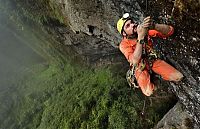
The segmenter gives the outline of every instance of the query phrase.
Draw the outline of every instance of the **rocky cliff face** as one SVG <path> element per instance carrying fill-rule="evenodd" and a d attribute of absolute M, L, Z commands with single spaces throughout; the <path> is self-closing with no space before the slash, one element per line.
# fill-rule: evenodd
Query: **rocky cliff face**
<path fill-rule="evenodd" d="M 168 59 L 178 68 L 182 71 L 185 77 L 181 84 L 175 85 L 171 83 L 173 87 L 176 94 L 186 110 L 194 119 L 199 128 L 200 122 L 200 109 L 198 108 L 200 104 L 199 98 L 200 92 L 199 93 L 200 71 L 200 60 L 199 56 L 200 50 L 199 52 L 200 45 L 199 47 L 200 37 L 200 32 L 198 28 L 200 27 L 200 18 L 199 20 L 200 12 L 200 2 L 198 1 L 190 1 L 176 0 L 174 6 L 172 14 L 175 17 L 177 30 L 176 35 L 174 39 L 177 45 L 174 45 L 174 47 L 168 47 L 168 51 L 169 49 L 174 53 L 169 53 L 169 56 L 170 55 Z"/>
<path fill-rule="evenodd" d="M 58 33 L 58 39 L 68 48 L 75 50 L 74 59 L 77 56 L 81 55 L 84 60 L 88 63 L 97 65 L 118 63 L 128 65 L 123 56 L 118 49 L 118 44 L 121 38 L 116 29 L 116 23 L 123 13 L 128 12 L 139 22 L 143 17 L 144 12 L 153 15 L 157 22 L 166 22 L 166 15 L 172 15 L 175 19 L 169 24 L 173 24 L 175 28 L 175 33 L 173 37 L 165 42 L 162 46 L 163 55 L 165 55 L 166 59 L 183 73 L 185 77 L 181 83 L 177 84 L 171 83 L 174 92 L 179 99 L 186 112 L 190 114 L 194 120 L 197 126 L 196 127 L 200 126 L 200 92 L 199 88 L 200 76 L 200 59 L 199 55 L 200 41 L 200 18 L 200 2 L 196 0 L 196 1 L 175 0 L 163 1 L 159 0 L 155 1 L 149 0 L 99 0 L 51 0 L 51 3 L 56 4 L 61 11 L 64 18 L 64 23 L 69 27 L 56 27 L 52 25 Z M 49 4 L 49 0 L 44 0 L 45 2 Z M 163 17 L 158 18 L 159 16 Z"/>
<path fill-rule="evenodd" d="M 62 6 L 63 14 L 64 14 L 71 29 L 76 33 L 82 32 L 91 35 L 95 36 L 108 42 L 112 45 L 115 46 L 119 43 L 121 36 L 117 33 L 116 28 L 116 23 L 120 16 L 125 12 L 129 12 L 136 17 L 137 17 L 142 14 L 141 11 L 139 4 L 135 1 L 129 2 L 131 1 L 122 1 L 116 0 L 118 1 L 111 0 L 105 1 L 107 0 L 91 0 L 89 1 L 85 0 L 63 0 L 59 1 L 59 4 L 64 5 Z"/>
<path fill-rule="evenodd" d="M 132 17 L 139 21 L 143 18 L 143 12 L 139 4 L 136 0 L 132 1 L 108 0 L 109 1 L 101 0 L 92 0 L 88 1 L 82 0 L 78 0 L 74 1 L 70 0 L 59 0 L 55 1 L 60 7 L 64 16 L 65 22 L 69 27 L 73 36 L 63 33 L 63 29 L 59 29 L 64 43 L 69 46 L 73 46 L 78 55 L 84 55 L 83 57 L 86 62 L 90 64 L 94 64 L 96 65 L 117 63 L 123 65 L 125 64 L 121 62 L 125 62 L 126 66 L 129 66 L 121 53 L 118 48 L 118 43 L 119 45 L 121 39 L 121 35 L 117 32 L 116 27 L 117 20 L 121 17 L 123 13 L 128 12 L 130 13 Z M 74 37 L 78 40 L 73 41 Z M 73 42 L 67 42 L 71 40 Z M 139 3 L 144 3 L 144 1 L 142 2 Z M 63 35 L 64 34 L 64 38 Z"/>
<path fill-rule="evenodd" d="M 117 33 L 115 24 L 122 14 L 126 12 L 130 12 L 135 19 L 140 20 L 143 16 L 143 12 L 147 11 L 151 14 L 155 16 L 155 20 L 159 15 L 163 16 L 170 15 L 174 16 L 175 34 L 172 40 L 167 41 L 169 45 L 163 45 L 164 53 L 168 60 L 170 62 L 183 72 L 185 78 L 179 85 L 171 83 L 173 87 L 175 93 L 186 110 L 195 120 L 196 124 L 200 125 L 200 108 L 199 110 L 200 102 L 200 93 L 199 89 L 200 75 L 200 62 L 199 53 L 200 31 L 199 33 L 200 21 L 199 17 L 200 15 L 200 5 L 199 1 L 187 1 L 182 0 L 168 1 L 137 1 L 135 0 L 131 1 L 107 0 L 109 1 L 99 0 L 89 0 L 91 1 L 79 0 L 74 1 L 70 0 L 62 0 L 57 2 L 63 5 L 62 8 L 63 13 L 70 27 L 77 35 L 81 32 L 96 38 L 95 40 L 88 40 L 90 48 L 95 51 L 90 51 L 90 56 L 94 52 L 100 59 L 103 51 L 105 55 L 111 56 L 108 54 L 112 51 L 119 51 L 116 49 L 120 39 L 120 35 Z M 85 46 L 84 42 L 80 42 L 78 46 Z M 123 56 L 120 53 L 116 52 L 114 56 L 118 55 Z M 96 56 L 92 56 L 88 58 L 93 58 Z M 112 45 L 107 49 L 109 45 L 108 44 Z M 85 50 L 88 52 L 88 49 Z M 83 51 L 86 49 L 82 49 Z"/>
<path fill-rule="evenodd" d="M 196 126 L 194 126 L 191 116 L 188 115 L 183 109 L 182 105 L 179 103 L 177 103 L 163 118 L 163 119 L 159 121 L 161 122 L 157 122 L 159 123 L 153 128 L 156 129 L 169 129 L 173 128 L 178 129 L 190 129 L 199 128 Z"/>

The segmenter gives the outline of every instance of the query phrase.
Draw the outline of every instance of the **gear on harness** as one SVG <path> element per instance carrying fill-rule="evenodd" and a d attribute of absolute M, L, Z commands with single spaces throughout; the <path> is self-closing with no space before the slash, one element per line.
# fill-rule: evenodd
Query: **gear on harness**
<path fill-rule="evenodd" d="M 138 64 L 134 65 L 130 65 L 130 69 L 127 71 L 126 76 L 127 81 L 130 87 L 133 87 L 135 90 L 135 88 L 139 88 L 139 86 L 138 86 L 136 78 L 134 73 L 136 68 L 137 66 L 138 68 Z M 142 58 L 140 62 L 140 70 L 143 71 L 146 66 L 146 65 L 143 58 Z M 142 55 L 146 53 L 145 48 L 143 48 L 142 52 L 143 54 Z M 144 45 L 146 44 L 144 40 L 142 40 L 143 43 L 140 43 Z M 140 42 L 140 41 L 136 41 L 139 42 Z"/>
<path fill-rule="evenodd" d="M 134 65 L 136 66 L 131 65 L 129 70 L 127 71 L 126 76 L 127 81 L 130 87 L 135 88 L 133 89 L 138 88 L 140 87 L 138 86 L 136 78 L 134 73 L 136 68 L 138 68 L 138 67 L 139 66 L 139 69 L 142 71 L 144 70 L 147 64 L 148 64 L 150 68 L 149 69 L 149 73 L 152 73 L 151 68 L 153 64 L 153 60 L 154 61 L 160 57 L 158 53 L 151 48 L 148 44 L 148 43 L 147 39 L 143 45 L 144 45 L 142 52 L 142 58 L 140 62 L 140 65 L 138 65 Z"/>
<path fill-rule="evenodd" d="M 127 81 L 130 87 L 136 89 L 134 88 L 139 88 L 139 86 L 137 84 L 137 80 L 136 80 L 134 72 L 136 67 L 134 66 L 130 66 L 130 69 L 127 71 L 126 76 Z"/>
<path fill-rule="evenodd" d="M 126 76 L 127 81 L 130 87 L 135 88 L 133 89 L 138 88 L 139 88 L 138 83 L 137 85 L 137 81 L 134 73 L 136 68 L 138 65 L 130 65 L 130 69 L 127 71 Z M 144 61 L 142 58 L 140 64 L 141 64 L 140 68 L 142 72 L 146 66 Z"/>
<path fill-rule="evenodd" d="M 147 61 L 150 67 L 152 67 L 154 61 L 160 58 L 161 57 L 158 51 L 156 50 L 155 50 L 148 45 L 146 45 L 146 50 L 147 48 L 146 53 L 146 54 L 144 58 L 145 58 L 149 61 Z M 152 43 L 154 42 L 152 41 L 154 40 L 150 39 Z"/>

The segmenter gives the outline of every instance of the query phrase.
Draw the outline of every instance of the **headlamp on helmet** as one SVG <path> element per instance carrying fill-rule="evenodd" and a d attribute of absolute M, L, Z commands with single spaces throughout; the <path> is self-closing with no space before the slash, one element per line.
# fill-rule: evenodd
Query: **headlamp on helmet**
<path fill-rule="evenodd" d="M 121 35 L 123 30 L 124 25 L 126 22 L 126 21 L 130 19 L 130 17 L 129 13 L 127 13 L 123 14 L 123 17 L 118 20 L 117 25 L 117 30 L 118 30 Z"/>
<path fill-rule="evenodd" d="M 124 13 L 122 18 L 125 20 L 129 18 L 130 17 L 129 13 L 125 13 L 125 15 Z"/>

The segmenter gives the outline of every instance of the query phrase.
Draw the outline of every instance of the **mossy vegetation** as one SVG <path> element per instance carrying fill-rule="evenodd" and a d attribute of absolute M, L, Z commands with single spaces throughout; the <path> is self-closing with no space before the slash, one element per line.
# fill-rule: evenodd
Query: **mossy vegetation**
<path fill-rule="evenodd" d="M 37 2 L 32 0 L 20 1 L 22 0 L 11 0 L 13 1 L 7 0 L 1 0 L 0 2 L 4 5 L 0 7 L 3 8 L 9 9 L 9 11 L 15 15 L 17 15 L 15 18 L 19 17 L 23 19 L 23 21 L 29 20 L 27 21 L 30 22 L 30 19 L 35 22 L 41 24 L 48 24 L 53 22 L 55 24 L 64 24 L 66 23 L 63 15 L 61 11 L 62 5 L 60 5 L 54 1 L 50 0 L 38 0 Z"/>
<path fill-rule="evenodd" d="M 153 105 L 149 105 L 149 100 L 146 101 L 147 104 L 145 110 L 146 114 L 142 115 L 141 114 L 143 106 L 144 97 L 139 90 L 134 91 L 128 87 L 125 79 L 119 75 L 113 75 L 111 71 L 107 68 L 90 69 L 86 68 L 75 67 L 69 64 L 52 63 L 47 66 L 45 65 L 40 65 L 40 71 L 38 71 L 38 67 L 33 67 L 33 71 L 37 70 L 38 72 L 33 74 L 17 84 L 17 93 L 13 94 L 19 99 L 14 104 L 9 118 L 12 116 L 14 119 L 6 119 L 3 123 L 12 123 L 6 128 L 37 128 L 42 129 L 46 128 L 50 129 L 61 128 L 71 129 L 80 128 L 84 129 L 87 128 L 99 128 L 97 129 L 114 128 L 120 129 L 127 128 L 134 128 L 141 129 L 153 127 L 153 126 L 163 115 L 169 107 L 170 104 L 166 104 L 165 102 L 154 103 Z M 4 124 L 1 126 L 4 127 Z M 64 65 L 64 67 L 60 66 Z"/>
<path fill-rule="evenodd" d="M 134 90 L 128 87 L 128 85 L 125 79 L 125 73 L 121 75 L 115 71 L 113 73 L 113 67 L 89 68 L 84 66 L 72 64 L 68 58 L 54 48 L 56 46 L 56 42 L 51 43 L 45 40 L 39 51 L 38 45 L 30 45 L 31 47 L 38 46 L 33 49 L 37 49 L 39 54 L 42 50 L 45 54 L 40 53 L 48 58 L 46 63 L 42 63 L 31 67 L 29 71 L 34 71 L 24 77 L 24 79 L 15 84 L 16 88 L 9 93 L 13 101 L 12 107 L 9 110 L 10 112 L 0 125 L 0 128 L 12 129 L 14 128 L 21 129 L 25 128 L 40 129 L 75 129 L 79 128 L 83 129 L 87 128 L 92 129 L 94 128 L 99 129 L 103 129 L 107 128 L 112 129 L 148 129 L 154 126 L 162 117 L 173 104 L 169 103 L 169 99 L 158 99 L 152 102 L 150 97 L 146 99 L 144 108 L 144 102 L 145 98 L 139 89 Z M 30 8 L 32 14 L 27 14 L 32 20 L 43 18 L 49 15 L 48 13 L 37 16 L 38 10 Z M 47 9 L 46 5 L 50 5 L 49 1 L 41 0 L 37 2 L 32 2 L 34 7 Z M 17 4 L 32 4 L 28 2 L 20 2 Z M 24 7 L 24 14 L 27 11 Z M 45 46 L 48 49 L 44 49 Z M 54 41 L 50 39 L 49 40 Z"/>

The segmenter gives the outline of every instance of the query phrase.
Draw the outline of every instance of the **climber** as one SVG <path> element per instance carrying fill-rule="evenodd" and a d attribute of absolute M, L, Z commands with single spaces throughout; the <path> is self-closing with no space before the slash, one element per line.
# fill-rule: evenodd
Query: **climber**
<path fill-rule="evenodd" d="M 155 24 L 152 22 L 152 18 L 149 16 L 145 18 L 141 24 L 138 24 L 134 21 L 133 20 L 128 13 L 125 13 L 122 18 L 118 20 L 117 25 L 117 29 L 122 36 L 123 37 L 121 43 L 119 44 L 119 48 L 120 50 L 124 55 L 130 64 L 131 68 L 132 69 L 128 71 L 128 75 L 129 79 L 133 76 L 137 82 L 138 86 L 146 96 L 148 96 L 152 95 L 155 88 L 154 84 L 150 81 L 150 71 L 152 71 L 157 74 L 159 75 L 165 80 L 178 82 L 179 81 L 183 78 L 183 74 L 167 63 L 163 60 L 159 59 L 159 55 L 155 52 L 151 38 L 152 37 L 166 38 L 167 37 L 173 34 L 174 29 L 172 26 L 164 24 Z M 132 85 L 134 80 L 129 80 Z M 131 71 L 133 71 L 132 75 L 131 76 Z"/>

